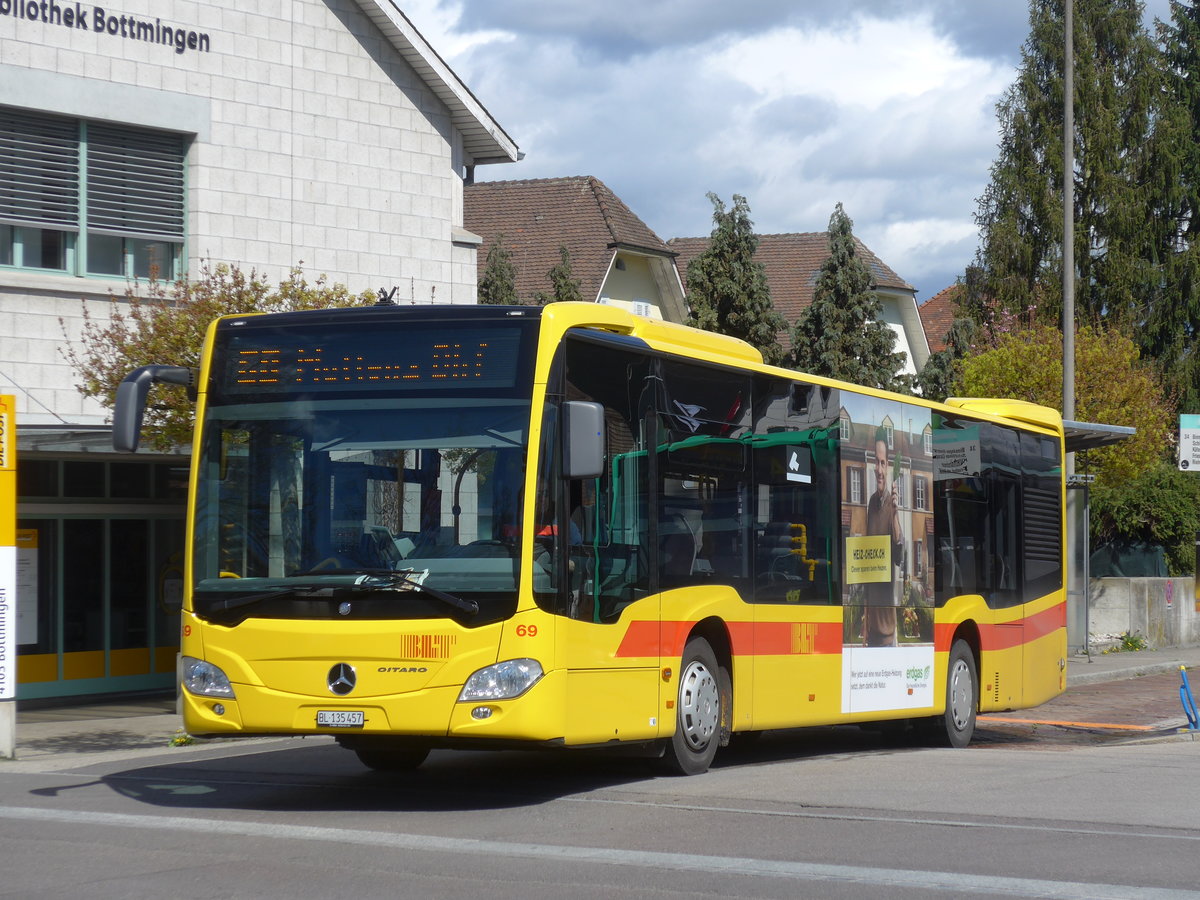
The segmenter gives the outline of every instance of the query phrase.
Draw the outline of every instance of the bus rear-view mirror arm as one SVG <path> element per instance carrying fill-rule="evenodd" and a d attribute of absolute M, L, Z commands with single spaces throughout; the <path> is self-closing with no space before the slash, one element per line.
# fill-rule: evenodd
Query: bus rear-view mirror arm
<path fill-rule="evenodd" d="M 588 401 L 568 401 L 563 404 L 563 424 L 565 440 L 564 457 L 564 477 L 571 479 L 600 478 L 604 470 L 605 435 L 604 408 L 600 403 Z"/>
<path fill-rule="evenodd" d="M 116 452 L 131 453 L 137 451 L 147 396 L 151 385 L 158 383 L 176 384 L 195 388 L 197 371 L 186 367 L 163 365 L 150 365 L 136 369 L 126 376 L 118 387 L 115 404 L 112 435 L 113 447 Z"/>

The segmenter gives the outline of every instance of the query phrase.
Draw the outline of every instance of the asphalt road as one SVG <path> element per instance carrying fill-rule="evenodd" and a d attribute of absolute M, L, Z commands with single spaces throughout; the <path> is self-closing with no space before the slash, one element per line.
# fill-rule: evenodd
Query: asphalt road
<path fill-rule="evenodd" d="M 1099 740 L 1093 731 L 1041 725 L 1033 740 L 985 721 L 977 744 L 964 751 L 921 748 L 888 736 L 847 728 L 775 733 L 725 756 L 709 774 L 693 778 L 658 777 L 644 758 L 572 753 L 435 753 L 419 771 L 399 776 L 371 772 L 326 738 L 191 746 L 62 767 L 25 763 L 0 766 L 0 897 L 42 898 L 415 897 L 427 898 L 922 897 L 937 895 L 1089 898 L 1195 896 L 1200 815 L 1194 803 L 1198 745 L 1186 740 Z M 1077 737 L 1046 740 L 1047 728 Z"/>

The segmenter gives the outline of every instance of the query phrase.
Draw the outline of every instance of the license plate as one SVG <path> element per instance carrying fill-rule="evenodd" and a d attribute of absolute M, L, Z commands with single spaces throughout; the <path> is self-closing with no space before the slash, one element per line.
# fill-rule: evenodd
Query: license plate
<path fill-rule="evenodd" d="M 360 728 L 365 726 L 365 715 L 363 711 L 351 710 L 319 710 L 316 714 L 316 723 L 318 727 L 341 728 Z"/>

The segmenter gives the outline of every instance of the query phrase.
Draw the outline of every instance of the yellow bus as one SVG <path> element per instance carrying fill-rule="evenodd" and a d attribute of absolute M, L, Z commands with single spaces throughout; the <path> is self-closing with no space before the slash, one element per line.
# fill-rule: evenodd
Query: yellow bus
<path fill-rule="evenodd" d="M 734 734 L 835 723 L 911 722 L 951 747 L 969 743 L 978 712 L 1035 706 L 1065 689 L 1064 431 L 1057 411 L 1016 401 L 971 399 L 939 404 L 771 367 L 746 343 L 591 303 L 557 303 L 542 307 L 388 306 L 221 318 L 209 330 L 199 371 L 170 366 L 139 368 L 119 389 L 114 446 L 134 450 L 148 392 L 155 382 L 191 383 L 197 399 L 181 647 L 185 727 L 194 736 L 331 734 L 372 769 L 414 768 L 434 748 L 644 746 L 677 774 L 703 773 Z"/>

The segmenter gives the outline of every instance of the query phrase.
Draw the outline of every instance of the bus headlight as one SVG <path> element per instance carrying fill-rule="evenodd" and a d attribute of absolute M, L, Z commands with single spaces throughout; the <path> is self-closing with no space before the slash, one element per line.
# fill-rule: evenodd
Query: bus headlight
<path fill-rule="evenodd" d="M 543 668 L 536 660 L 526 658 L 500 662 L 477 671 L 468 678 L 458 698 L 459 702 L 486 700 L 501 700 L 512 699 L 521 695 L 534 685 L 543 675 Z"/>
<path fill-rule="evenodd" d="M 203 696 L 231 698 L 235 697 L 230 681 L 221 669 L 203 660 L 186 656 L 182 657 L 182 684 L 192 694 Z"/>

